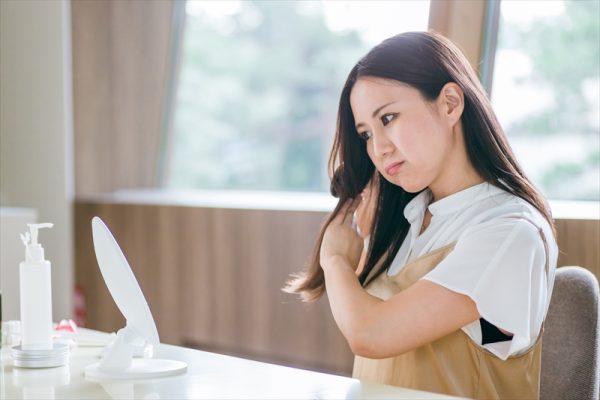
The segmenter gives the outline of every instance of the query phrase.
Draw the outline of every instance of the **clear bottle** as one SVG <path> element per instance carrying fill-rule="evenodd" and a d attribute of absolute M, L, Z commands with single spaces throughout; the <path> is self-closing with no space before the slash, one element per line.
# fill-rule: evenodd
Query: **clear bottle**
<path fill-rule="evenodd" d="M 26 248 L 25 261 L 20 263 L 20 306 L 21 328 L 21 349 L 26 350 L 49 350 L 53 348 L 52 335 L 52 302 L 51 279 L 51 263 L 44 258 L 44 248 L 37 242 L 39 228 L 51 228 L 54 224 L 48 223 L 28 224 L 30 232 L 20 236 Z"/>

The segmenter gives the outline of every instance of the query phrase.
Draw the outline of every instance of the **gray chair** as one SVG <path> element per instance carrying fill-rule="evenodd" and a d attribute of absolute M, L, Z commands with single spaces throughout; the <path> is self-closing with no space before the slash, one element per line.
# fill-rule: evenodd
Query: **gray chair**
<path fill-rule="evenodd" d="M 599 285 L 595 276 L 585 268 L 571 266 L 557 269 L 552 297 L 545 325 L 542 347 L 541 382 L 540 393 L 541 399 L 558 399 L 599 400 L 600 358 Z"/>

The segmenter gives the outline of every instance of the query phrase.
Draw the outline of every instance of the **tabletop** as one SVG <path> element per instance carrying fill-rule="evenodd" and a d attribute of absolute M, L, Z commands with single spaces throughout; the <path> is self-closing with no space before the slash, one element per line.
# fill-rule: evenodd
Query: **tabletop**
<path fill-rule="evenodd" d="M 155 351 L 154 358 L 177 360 L 188 363 L 187 372 L 181 375 L 165 378 L 147 380 L 94 382 L 85 377 L 83 371 L 86 366 L 98 361 L 102 349 L 98 347 L 76 347 L 72 349 L 69 365 L 55 368 L 29 369 L 14 367 L 9 347 L 5 346 L 1 349 L 0 394 L 2 399 L 185 399 L 235 399 L 239 398 L 276 399 L 359 399 L 363 398 L 398 399 L 450 399 L 450 396 L 360 381 L 352 378 L 282 366 L 165 344 L 160 344 Z"/>

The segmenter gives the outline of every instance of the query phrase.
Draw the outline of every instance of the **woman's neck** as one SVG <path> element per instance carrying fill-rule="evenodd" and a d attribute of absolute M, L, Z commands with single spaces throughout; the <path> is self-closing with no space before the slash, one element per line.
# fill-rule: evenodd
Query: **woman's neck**
<path fill-rule="evenodd" d="M 443 185 L 436 186 L 432 185 L 429 187 L 432 193 L 432 202 L 438 201 L 446 197 L 484 182 L 485 181 L 479 174 L 475 173 L 464 179 L 457 180 L 452 182 L 447 182 Z"/>
<path fill-rule="evenodd" d="M 464 142 L 464 136 L 460 124 L 458 130 L 455 134 L 456 141 L 453 150 L 444 164 L 445 166 L 438 177 L 429 185 L 433 197 L 432 202 L 440 200 L 448 196 L 486 181 L 475 169 L 469 159 Z"/>

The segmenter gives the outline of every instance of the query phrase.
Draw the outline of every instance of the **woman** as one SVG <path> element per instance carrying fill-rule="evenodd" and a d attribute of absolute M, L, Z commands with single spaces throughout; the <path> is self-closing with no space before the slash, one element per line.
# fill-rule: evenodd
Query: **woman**
<path fill-rule="evenodd" d="M 454 395 L 479 398 L 539 398 L 542 325 L 549 305 L 558 252 L 549 208 L 539 191 L 530 183 L 517 162 L 480 83 L 465 57 L 450 41 L 435 33 L 415 32 L 397 35 L 376 46 L 351 70 L 341 94 L 336 135 L 329 162 L 332 178 L 332 192 L 340 201 L 322 229 L 308 270 L 290 281 L 286 290 L 300 294 L 306 302 L 318 299 L 326 288 L 334 319 L 356 355 L 353 376 L 365 380 Z"/>

